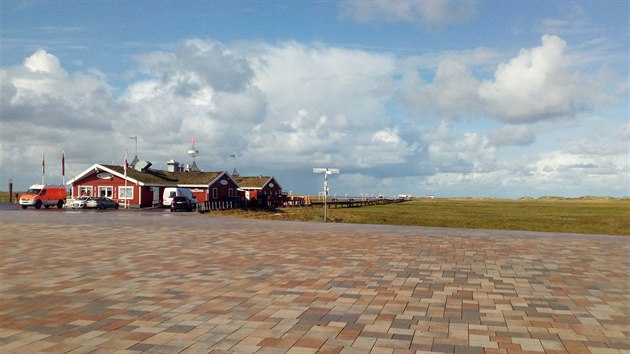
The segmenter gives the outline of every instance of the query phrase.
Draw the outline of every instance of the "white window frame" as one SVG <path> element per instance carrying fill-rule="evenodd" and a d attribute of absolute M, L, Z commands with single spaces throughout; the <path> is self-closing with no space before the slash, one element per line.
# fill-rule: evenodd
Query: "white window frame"
<path fill-rule="evenodd" d="M 234 196 L 234 192 L 233 188 L 229 188 L 228 191 L 228 195 L 229 197 L 233 197 Z"/>
<path fill-rule="evenodd" d="M 134 197 L 134 188 L 133 186 L 129 186 L 125 187 L 124 186 L 120 186 L 119 188 L 118 186 L 118 199 L 127 200 L 132 200 Z"/>
<path fill-rule="evenodd" d="M 88 197 L 91 197 L 93 193 L 93 187 L 91 186 L 79 186 L 78 189 L 78 196 L 82 196 L 84 191 Z"/>
<path fill-rule="evenodd" d="M 98 186 L 97 192 L 97 196 L 99 197 L 102 197 L 113 198 L 113 186 Z M 101 195 L 101 191 L 105 191 L 105 196 Z M 108 194 L 109 191 L 109 196 Z"/>

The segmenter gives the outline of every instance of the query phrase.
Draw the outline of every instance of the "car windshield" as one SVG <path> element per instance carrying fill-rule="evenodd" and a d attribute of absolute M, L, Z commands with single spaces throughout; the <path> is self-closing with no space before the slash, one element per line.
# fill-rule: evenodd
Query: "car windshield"
<path fill-rule="evenodd" d="M 77 200 L 87 200 L 90 198 L 86 196 L 80 196 L 82 197 L 78 197 Z"/>
<path fill-rule="evenodd" d="M 26 193 L 27 194 L 39 194 L 41 191 L 41 189 L 28 189 Z"/>

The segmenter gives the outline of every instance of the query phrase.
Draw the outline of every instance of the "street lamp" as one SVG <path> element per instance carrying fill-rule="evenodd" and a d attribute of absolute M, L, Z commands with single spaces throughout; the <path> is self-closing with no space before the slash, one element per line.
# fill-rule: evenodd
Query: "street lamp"
<path fill-rule="evenodd" d="M 340 173 L 340 169 L 328 168 L 313 168 L 313 173 L 323 173 L 324 175 L 324 186 L 323 190 L 324 196 L 324 222 L 327 222 L 327 197 L 329 189 L 328 186 L 327 180 L 327 176 L 334 173 L 336 174 Z"/>

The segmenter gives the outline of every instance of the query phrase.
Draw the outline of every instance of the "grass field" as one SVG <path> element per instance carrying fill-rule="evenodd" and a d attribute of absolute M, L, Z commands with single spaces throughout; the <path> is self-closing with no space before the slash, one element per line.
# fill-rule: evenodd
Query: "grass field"
<path fill-rule="evenodd" d="M 336 222 L 370 224 L 387 224 L 425 226 L 513 230 L 559 232 L 594 234 L 630 235 L 630 199 L 608 199 L 604 198 L 584 199 L 562 199 L 547 198 L 541 199 L 506 200 L 502 199 L 442 199 L 409 201 L 403 203 L 355 208 L 336 208 L 328 209 L 328 222 Z M 281 208 L 273 212 L 263 211 L 244 211 L 240 210 L 212 212 L 210 215 L 249 217 L 264 219 L 307 221 L 323 221 L 323 209 L 319 207 L 307 207 L 303 208 Z"/>
<path fill-rule="evenodd" d="M 630 235 L 630 199 L 592 198 L 564 199 L 556 198 L 514 200 L 504 199 L 424 199 L 394 204 L 353 208 L 329 208 L 327 214 L 329 222 L 336 222 L 370 224 L 383 224 L 512 230 L 560 232 L 592 234 Z M 322 207 L 298 207 L 294 208 L 282 208 L 272 211 L 254 211 L 234 210 L 212 212 L 208 215 L 280 220 L 309 221 L 323 221 L 324 214 Z M 8 192 L 0 192 L 0 202 L 9 202 Z"/>
<path fill-rule="evenodd" d="M 9 202 L 9 193 L 6 191 L 0 191 L 0 202 Z M 21 194 L 24 192 L 21 192 L 17 191 L 19 192 L 14 192 L 13 194 L 17 193 Z M 15 202 L 15 196 L 13 196 L 13 202 Z"/>

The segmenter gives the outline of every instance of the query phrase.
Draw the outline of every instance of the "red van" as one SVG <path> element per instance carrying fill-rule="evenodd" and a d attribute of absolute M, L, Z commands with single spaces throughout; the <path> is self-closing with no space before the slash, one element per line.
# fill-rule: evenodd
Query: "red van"
<path fill-rule="evenodd" d="M 67 192 L 64 186 L 54 185 L 45 185 L 38 184 L 30 186 L 29 190 L 20 196 L 19 203 L 24 210 L 29 206 L 33 206 L 37 209 L 39 209 L 43 206 L 48 209 L 51 206 L 57 206 L 57 208 L 63 208 L 67 196 Z"/>

